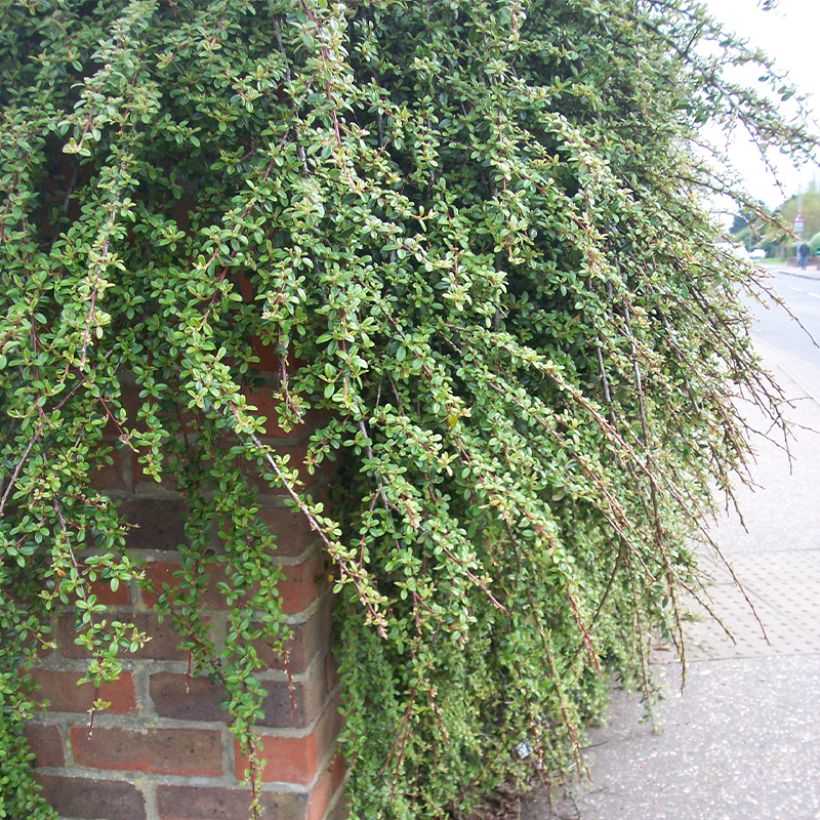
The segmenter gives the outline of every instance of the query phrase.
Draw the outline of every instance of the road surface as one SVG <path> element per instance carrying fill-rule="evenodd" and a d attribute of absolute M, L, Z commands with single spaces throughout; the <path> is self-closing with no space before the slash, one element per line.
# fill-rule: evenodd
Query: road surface
<path fill-rule="evenodd" d="M 820 352 L 809 336 L 788 316 L 787 312 L 777 307 L 767 309 L 755 302 L 748 301 L 750 308 L 757 321 L 753 334 L 763 353 L 773 352 L 792 378 L 797 379 L 816 400 L 820 401 Z M 791 312 L 798 318 L 814 339 L 820 342 L 820 275 L 809 274 L 802 276 L 776 272 L 771 279 L 774 288 Z"/>

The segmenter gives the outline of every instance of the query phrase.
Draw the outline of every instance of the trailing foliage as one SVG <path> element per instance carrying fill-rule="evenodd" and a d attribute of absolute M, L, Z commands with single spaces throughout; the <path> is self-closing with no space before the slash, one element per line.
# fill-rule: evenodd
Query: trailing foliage
<path fill-rule="evenodd" d="M 47 641 L 50 616 L 68 605 L 76 614 L 77 640 L 93 652 L 89 681 L 109 680 L 144 638 L 131 624 L 110 621 L 90 582 L 131 583 L 141 575 L 124 546 L 127 523 L 88 477 L 111 457 L 100 441 L 112 425 L 149 475 L 177 486 L 189 508 L 183 584 L 159 603 L 185 638 L 198 670 L 221 677 L 228 689 L 235 732 L 249 750 L 261 700 L 254 637 L 280 648 L 287 631 L 276 588 L 275 544 L 260 519 L 249 472 L 280 488 L 321 537 L 335 567 L 351 810 L 354 817 L 432 817 L 467 810 L 505 779 L 543 776 L 578 765 L 581 724 L 602 705 L 605 669 L 647 689 L 646 653 L 649 630 L 663 628 L 683 652 L 678 596 L 699 590 L 692 549 L 715 484 L 726 492 L 747 451 L 744 424 L 732 400 L 743 394 L 779 422 L 776 391 L 759 368 L 736 291 L 752 287 L 753 271 L 713 247 L 718 229 L 703 212 L 703 195 L 728 191 L 746 209 L 755 207 L 695 144 L 701 123 L 743 124 L 764 144 L 807 153 L 813 145 L 801 126 L 783 124 L 776 102 L 725 77 L 720 64 L 761 64 L 766 88 L 789 95 L 763 56 L 719 30 L 695 0 L 374 0 L 333 5 L 323 0 L 112 0 L 0 0 L 0 411 L 0 696 L 4 758 L 0 816 L 32 816 L 36 792 L 26 778 L 19 728 L 30 707 L 15 669 Z M 277 423 L 289 430 L 314 409 L 331 411 L 310 441 L 309 464 L 336 461 L 342 479 L 336 497 L 325 507 L 302 491 L 297 471 L 265 441 L 264 420 L 245 396 L 260 386 L 259 353 L 273 350 L 279 363 Z M 203 573 L 213 562 L 224 564 L 232 609 L 226 643 L 214 647 L 198 615 Z M 141 401 L 130 417 L 122 400 L 125 383 L 136 383 Z"/>

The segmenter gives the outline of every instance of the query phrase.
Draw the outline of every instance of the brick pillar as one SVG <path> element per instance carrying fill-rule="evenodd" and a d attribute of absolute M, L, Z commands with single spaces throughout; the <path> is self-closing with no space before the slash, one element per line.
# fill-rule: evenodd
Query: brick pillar
<path fill-rule="evenodd" d="M 118 681 L 102 688 L 101 697 L 111 702 L 111 709 L 96 716 L 93 734 L 88 736 L 88 711 L 95 696 L 91 685 L 76 686 L 85 664 L 84 649 L 74 644 L 72 615 L 59 616 L 56 629 L 57 648 L 45 655 L 35 675 L 49 708 L 28 725 L 28 736 L 36 755 L 37 775 L 47 798 L 62 817 L 116 820 L 214 818 L 241 820 L 248 815 L 249 789 L 241 783 L 244 762 L 225 724 L 222 688 L 203 678 L 194 678 L 186 688 L 187 655 L 178 648 L 180 638 L 151 612 L 156 593 L 133 586 L 112 592 L 106 584 L 95 591 L 113 612 L 147 632 L 152 639 L 125 663 L 125 671 Z M 265 518 L 278 540 L 277 560 L 287 575 L 281 587 L 293 635 L 289 649 L 290 690 L 282 658 L 269 654 L 269 667 L 262 675 L 268 694 L 261 723 L 265 816 L 277 820 L 320 820 L 342 816 L 341 793 L 345 770 L 334 748 L 339 726 L 337 681 L 330 652 L 331 596 L 320 547 L 303 518 L 282 506 L 282 495 L 261 495 Z M 129 535 L 129 547 L 157 588 L 171 582 L 180 560 L 175 548 L 183 538 L 184 511 L 180 498 L 171 490 L 142 477 L 127 448 L 119 448 L 115 465 L 100 472 L 96 483 L 120 501 L 126 519 L 139 525 Z M 297 463 L 313 425 L 289 437 L 272 428 L 267 433 Z M 204 597 L 205 614 L 217 638 L 228 617 L 221 596 L 214 590 Z M 315 490 L 330 477 L 314 478 Z M 249 398 L 259 407 L 261 395 Z"/>

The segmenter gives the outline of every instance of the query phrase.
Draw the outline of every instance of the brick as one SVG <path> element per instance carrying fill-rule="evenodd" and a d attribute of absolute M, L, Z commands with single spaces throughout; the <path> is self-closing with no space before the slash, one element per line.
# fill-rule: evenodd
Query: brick
<path fill-rule="evenodd" d="M 155 497 L 159 495 L 161 501 L 163 494 L 178 496 L 179 488 L 175 474 L 166 471 L 161 473 L 159 482 L 145 472 L 146 464 L 141 459 L 150 452 L 147 448 L 142 448 L 130 455 L 130 478 L 132 491 L 137 495 L 142 495 Z M 182 425 L 181 432 L 191 434 L 197 429 L 198 423 L 188 412 L 181 412 L 178 418 Z"/>
<path fill-rule="evenodd" d="M 264 429 L 264 436 L 270 438 L 305 439 L 316 429 L 327 424 L 332 417 L 329 411 L 314 409 L 308 411 L 305 415 L 302 422 L 289 431 L 284 430 L 278 423 L 278 403 L 273 395 L 274 387 L 270 385 L 264 385 L 253 389 L 247 388 L 243 391 L 248 403 L 256 408 L 256 415 L 263 415 L 267 420 Z"/>
<path fill-rule="evenodd" d="M 131 454 L 125 454 L 119 449 L 113 449 L 109 454 L 112 460 L 112 464 L 102 463 L 89 473 L 90 485 L 99 491 L 126 491 L 126 487 L 124 473 L 123 458 Z"/>
<path fill-rule="evenodd" d="M 304 737 L 287 737 L 266 735 L 261 737 L 261 756 L 265 761 L 262 777 L 263 782 L 286 782 L 294 784 L 306 785 L 314 779 L 319 771 L 320 763 L 336 738 L 341 727 L 341 719 L 338 712 L 335 698 L 328 706 L 312 732 Z M 247 764 L 247 757 L 242 755 L 237 741 L 234 741 L 236 766 L 235 773 L 237 779 L 241 779 Z"/>
<path fill-rule="evenodd" d="M 333 691 L 339 683 L 339 677 L 338 668 L 332 652 L 328 652 L 324 662 L 325 670 L 325 681 L 326 691 L 329 692 Z"/>
<path fill-rule="evenodd" d="M 225 698 L 225 688 L 202 677 L 195 677 L 189 680 L 186 692 L 186 679 L 184 675 L 163 672 L 152 675 L 150 681 L 150 693 L 157 714 L 162 717 L 190 721 L 226 721 L 226 713 L 221 705 Z M 325 705 L 326 695 L 322 676 L 317 674 L 304 681 L 293 682 L 291 692 L 286 681 L 267 681 L 262 686 L 268 692 L 263 704 L 264 717 L 257 724 L 269 728 L 303 728 L 313 721 Z"/>
<path fill-rule="evenodd" d="M 183 568 L 179 562 L 170 562 L 158 561 L 147 563 L 144 568 L 146 579 L 148 586 L 142 589 L 142 597 L 146 605 L 153 607 L 166 586 L 173 588 L 179 587 L 182 581 L 176 574 Z M 203 608 L 219 610 L 227 608 L 223 597 L 217 586 L 218 581 L 224 580 L 225 574 L 222 565 L 209 564 L 206 568 L 207 584 L 202 597 Z"/>
<path fill-rule="evenodd" d="M 159 785 L 156 791 L 160 820 L 244 820 L 247 816 L 251 797 L 248 789 L 238 789 Z M 303 792 L 266 792 L 262 798 L 262 804 L 265 811 L 264 817 L 273 820 L 296 820 L 306 817 L 307 794 Z"/>
<path fill-rule="evenodd" d="M 180 563 L 159 561 L 146 564 L 144 570 L 148 587 L 142 589 L 142 598 L 146 605 L 153 607 L 166 585 L 173 588 L 178 587 L 182 580 L 174 575 L 183 567 Z M 226 568 L 222 563 L 211 563 L 204 569 L 207 580 L 202 597 L 202 605 L 205 610 L 223 610 L 228 609 L 225 599 L 219 587 L 219 583 L 227 581 Z"/>
<path fill-rule="evenodd" d="M 31 673 L 39 688 L 36 694 L 38 700 L 47 700 L 49 704 L 48 709 L 54 712 L 85 712 L 90 709 L 95 698 L 95 687 L 89 683 L 78 686 L 79 672 L 36 668 Z M 124 671 L 116 681 L 102 684 L 99 697 L 110 702 L 111 706 L 107 711 L 111 713 L 129 713 L 137 710 L 133 681 L 130 673 Z"/>
<path fill-rule="evenodd" d="M 331 776 L 331 782 L 332 790 L 334 794 L 342 787 L 347 773 L 347 767 L 345 759 L 341 753 L 336 753 L 327 766 Z"/>
<path fill-rule="evenodd" d="M 307 820 L 323 820 L 326 814 L 333 794 L 331 788 L 330 777 L 328 773 L 324 773 L 318 780 L 311 792 L 308 803 Z"/>
<path fill-rule="evenodd" d="M 295 614 L 304 610 L 318 598 L 327 584 L 324 553 L 318 550 L 301 564 L 288 566 L 284 568 L 285 577 L 278 583 L 278 590 L 282 596 L 284 611 L 288 614 Z"/>
<path fill-rule="evenodd" d="M 181 570 L 182 564 L 175 562 L 156 561 L 158 562 L 147 562 L 143 568 L 146 586 L 142 587 L 141 592 L 142 599 L 147 606 L 154 607 L 165 586 L 177 587 L 181 580 L 174 575 Z"/>
<path fill-rule="evenodd" d="M 334 794 L 331 800 L 332 807 L 323 820 L 347 820 L 351 817 L 350 808 L 343 790 L 338 796 Z"/>
<path fill-rule="evenodd" d="M 281 506 L 268 504 L 261 500 L 259 517 L 266 525 L 276 539 L 276 556 L 284 558 L 300 556 L 311 546 L 318 542 L 318 536 L 310 527 L 304 515 Z"/>
<path fill-rule="evenodd" d="M 126 422 L 122 426 L 126 428 L 137 427 L 144 430 L 144 424 L 136 425 L 137 412 L 143 401 L 139 394 L 141 388 L 136 384 L 130 381 L 120 381 L 120 393 L 119 402 L 126 411 Z M 109 418 L 104 429 L 104 435 L 109 438 L 115 439 L 119 439 L 121 432 L 121 428 Z"/>
<path fill-rule="evenodd" d="M 127 605 L 130 603 L 130 592 L 129 587 L 125 584 L 120 584 L 116 590 L 112 590 L 110 583 L 104 580 L 98 580 L 91 583 L 90 588 L 90 592 L 96 595 L 99 602 L 108 606 Z"/>
<path fill-rule="evenodd" d="M 346 771 L 344 759 L 340 754 L 335 754 L 319 777 L 310 794 L 308 805 L 307 820 L 322 820 L 326 817 L 329 806 L 335 803 L 343 784 Z"/>
<path fill-rule="evenodd" d="M 161 623 L 155 615 L 148 613 L 134 613 L 126 616 L 140 630 L 151 636 L 151 640 L 134 653 L 129 653 L 127 657 L 137 659 L 166 660 L 178 660 L 187 659 L 189 652 L 180 648 L 182 637 L 173 630 L 167 618 Z M 208 618 L 202 619 L 207 624 Z"/>
<path fill-rule="evenodd" d="M 220 732 L 209 730 L 167 728 L 138 730 L 103 727 L 97 727 L 89 739 L 86 727 L 71 727 L 71 742 L 75 761 L 78 765 L 110 770 L 140 771 L 160 774 L 218 776 L 222 775 L 222 745 Z"/>
<path fill-rule="evenodd" d="M 65 761 L 62 737 L 59 728 L 53 725 L 28 723 L 25 728 L 25 734 L 31 750 L 35 756 L 35 767 L 60 767 L 64 765 Z"/>
<path fill-rule="evenodd" d="M 151 675 L 149 689 L 156 713 L 161 717 L 191 721 L 224 721 L 227 714 L 221 705 L 225 697 L 225 688 L 202 677 L 193 677 L 189 679 L 185 675 L 169 673 L 160 673 Z"/>
<path fill-rule="evenodd" d="M 38 773 L 34 775 L 42 787 L 45 799 L 62 817 L 83 818 L 99 818 L 103 817 L 107 820 L 144 820 L 146 814 L 143 796 L 133 785 L 119 781 L 108 781 L 85 778 L 75 778 Z"/>
<path fill-rule="evenodd" d="M 187 514 L 186 504 L 177 499 L 149 498 L 131 498 L 121 504 L 119 509 L 122 516 L 127 522 L 136 526 L 129 529 L 125 544 L 130 548 L 165 550 L 173 550 L 186 541 L 184 527 Z"/>
<path fill-rule="evenodd" d="M 311 475 L 305 463 L 308 443 L 306 440 L 289 446 L 276 446 L 279 454 L 289 456 L 288 467 L 297 470 L 302 489 L 309 490 L 313 487 L 323 484 L 336 473 L 338 467 L 337 463 L 326 458 Z M 253 461 L 243 458 L 238 458 L 236 464 L 250 486 L 254 487 L 264 494 L 277 496 L 286 494 L 284 487 L 277 482 L 270 484 L 261 476 L 261 468 Z"/>
<path fill-rule="evenodd" d="M 276 354 L 274 346 L 265 344 L 256 336 L 251 336 L 250 341 L 253 352 L 259 361 L 251 365 L 252 369 L 259 372 L 270 373 L 274 373 L 278 371 L 279 365 L 279 359 Z"/>
<path fill-rule="evenodd" d="M 324 554 L 317 550 L 303 562 L 297 565 L 289 565 L 283 568 L 284 576 L 277 586 L 283 598 L 283 609 L 288 614 L 296 614 L 303 611 L 319 597 L 328 583 Z M 142 589 L 142 599 L 147 606 L 153 607 L 165 586 L 176 587 L 180 584 L 180 578 L 175 576 L 181 569 L 181 564 L 177 562 L 156 561 L 147 563 L 144 568 L 147 586 Z M 210 610 L 222 610 L 228 608 L 218 585 L 227 581 L 226 567 L 220 563 L 212 563 L 206 569 L 207 585 L 202 598 L 203 608 Z"/>
<path fill-rule="evenodd" d="M 312 616 L 304 622 L 291 625 L 292 635 L 285 648 L 288 655 L 287 664 L 284 656 L 276 653 L 261 642 L 256 645 L 259 655 L 269 667 L 280 669 L 288 669 L 291 674 L 298 674 L 306 670 L 317 655 L 326 652 L 330 644 L 332 595 L 326 594 Z"/>
<path fill-rule="evenodd" d="M 171 627 L 167 618 L 163 623 L 159 623 L 157 616 L 151 613 L 129 612 L 119 613 L 111 612 L 110 617 L 134 624 L 140 630 L 152 637 L 142 648 L 133 653 L 123 650 L 121 656 L 128 659 L 183 660 L 187 659 L 187 652 L 179 648 L 182 639 Z M 76 635 L 73 615 L 63 615 L 57 620 L 56 637 L 61 651 L 65 657 L 76 659 L 85 659 L 91 656 L 84 647 L 74 643 Z"/>
<path fill-rule="evenodd" d="M 109 580 L 99 579 L 92 582 L 88 586 L 88 591 L 97 596 L 98 602 L 108 606 L 128 605 L 130 602 L 130 592 L 129 587 L 125 584 L 120 584 L 116 590 L 112 590 Z M 72 599 L 76 601 L 76 596 Z"/>
<path fill-rule="evenodd" d="M 290 688 L 285 681 L 268 682 L 263 686 L 268 692 L 263 704 L 264 717 L 257 722 L 259 726 L 269 728 L 304 728 L 312 722 L 323 708 L 325 699 L 323 688 L 318 680 L 310 679 L 304 682 L 294 682 Z"/>
<path fill-rule="evenodd" d="M 259 362 L 251 365 L 252 369 L 262 372 L 274 373 L 278 371 L 279 365 L 279 358 L 276 354 L 274 345 L 264 343 L 257 335 L 251 335 L 249 341 L 254 354 L 259 358 Z M 237 273 L 231 277 L 242 296 L 244 303 L 254 304 L 256 290 L 254 285 L 245 273 Z"/>

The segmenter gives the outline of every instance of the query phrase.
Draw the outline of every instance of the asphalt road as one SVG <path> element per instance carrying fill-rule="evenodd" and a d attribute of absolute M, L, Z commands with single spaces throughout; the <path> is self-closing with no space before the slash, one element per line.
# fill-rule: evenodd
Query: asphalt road
<path fill-rule="evenodd" d="M 748 300 L 749 307 L 756 319 L 753 335 L 762 353 L 773 353 L 790 376 L 816 400 L 820 400 L 820 351 L 811 338 L 820 343 L 820 274 L 815 279 L 776 271 L 772 277 L 772 284 L 775 291 L 783 300 L 788 308 L 801 322 L 808 334 L 779 306 L 766 308 L 754 301 Z"/>

